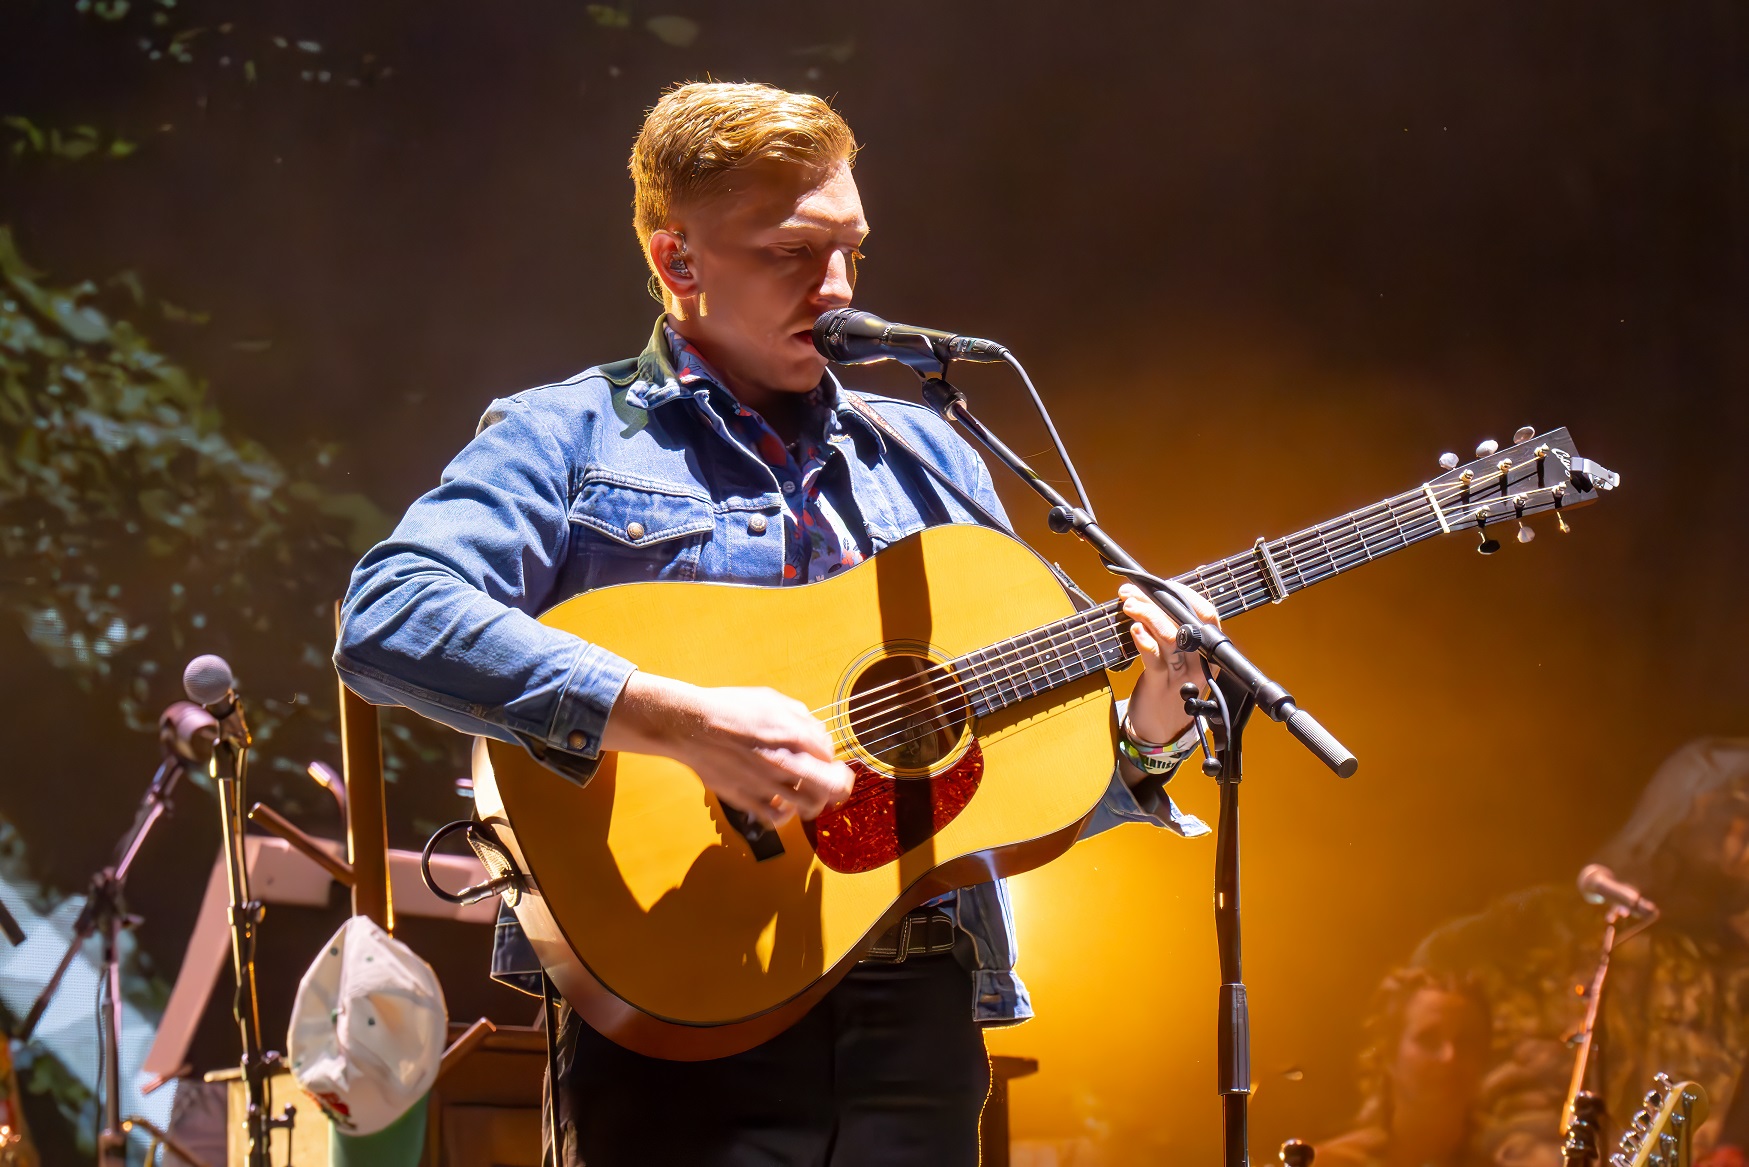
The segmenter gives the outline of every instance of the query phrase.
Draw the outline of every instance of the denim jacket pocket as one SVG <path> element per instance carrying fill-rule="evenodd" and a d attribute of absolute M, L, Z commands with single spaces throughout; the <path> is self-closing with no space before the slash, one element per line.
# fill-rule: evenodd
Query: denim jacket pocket
<path fill-rule="evenodd" d="M 595 472 L 587 476 L 568 513 L 574 536 L 573 562 L 587 564 L 584 586 L 591 589 L 620 583 L 662 579 L 690 580 L 695 577 L 701 548 L 715 528 L 714 508 L 707 499 L 663 483 Z"/>

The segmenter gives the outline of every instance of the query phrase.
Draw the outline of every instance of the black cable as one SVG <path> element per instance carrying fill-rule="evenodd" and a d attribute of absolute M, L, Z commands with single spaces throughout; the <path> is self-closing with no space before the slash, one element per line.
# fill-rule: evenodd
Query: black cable
<path fill-rule="evenodd" d="M 1082 508 L 1090 518 L 1094 518 L 1094 512 L 1079 474 L 1055 426 L 1054 421 L 1026 370 L 1014 355 L 1005 346 L 1001 351 L 1001 359 L 1018 374 L 1027 390 L 1044 425 L 1060 460 L 1067 471 Z"/>

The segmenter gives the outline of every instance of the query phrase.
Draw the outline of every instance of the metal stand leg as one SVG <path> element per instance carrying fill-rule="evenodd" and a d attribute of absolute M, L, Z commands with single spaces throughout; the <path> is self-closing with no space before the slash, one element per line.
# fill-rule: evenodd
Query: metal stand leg
<path fill-rule="evenodd" d="M 1224 674 L 1215 684 L 1211 702 L 1198 703 L 1199 710 L 1219 709 L 1219 720 L 1214 724 L 1215 768 L 1220 793 L 1215 874 L 1215 918 L 1221 977 L 1217 1019 L 1218 1085 L 1223 1111 L 1223 1164 L 1227 1167 L 1249 1167 L 1248 1112 L 1251 1089 L 1248 1000 L 1242 970 L 1239 788 L 1242 777 L 1242 740 L 1244 727 L 1254 706 L 1249 695 L 1231 684 Z"/>

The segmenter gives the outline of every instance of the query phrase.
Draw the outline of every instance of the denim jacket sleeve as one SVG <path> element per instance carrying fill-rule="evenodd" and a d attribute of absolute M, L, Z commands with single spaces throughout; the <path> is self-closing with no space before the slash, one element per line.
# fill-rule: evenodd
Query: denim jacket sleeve
<path fill-rule="evenodd" d="M 346 598 L 334 664 L 348 685 L 373 703 L 402 705 L 466 733 L 522 744 L 550 766 L 582 781 L 592 773 L 608 715 L 634 666 L 621 657 L 537 621 L 534 614 L 547 605 L 568 551 L 572 469 L 566 450 L 536 411 L 519 398 L 494 401 L 473 439 L 445 469 L 439 486 L 415 502 L 388 539 L 369 551 L 355 570 Z"/>
<path fill-rule="evenodd" d="M 1153 806 L 1144 807 L 1132 789 L 1124 782 L 1120 768 L 1116 764 L 1106 792 L 1081 832 L 1080 839 L 1085 839 L 1126 823 L 1143 823 L 1165 828 L 1184 838 L 1194 838 L 1210 833 L 1208 825 L 1198 817 L 1182 811 L 1162 789 Z M 1127 700 L 1117 702 L 1116 715 L 1120 724 L 1127 708 Z"/>

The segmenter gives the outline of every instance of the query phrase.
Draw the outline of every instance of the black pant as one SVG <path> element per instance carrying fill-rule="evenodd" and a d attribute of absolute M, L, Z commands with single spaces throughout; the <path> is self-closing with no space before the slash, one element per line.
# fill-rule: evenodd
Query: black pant
<path fill-rule="evenodd" d="M 558 1100 L 565 1167 L 906 1167 L 977 1167 L 978 1122 L 990 1078 L 981 1032 L 972 1019 L 973 993 L 969 975 L 951 954 L 914 957 L 899 964 L 861 963 L 796 1025 L 761 1046 L 731 1057 L 702 1062 L 676 1062 L 644 1057 L 617 1046 L 571 1016 L 562 1033 Z"/>

